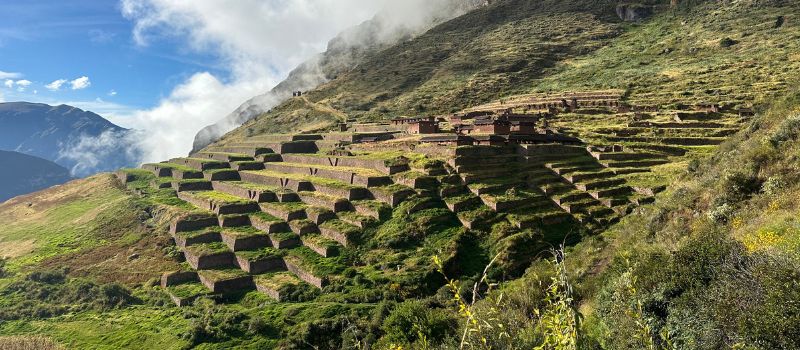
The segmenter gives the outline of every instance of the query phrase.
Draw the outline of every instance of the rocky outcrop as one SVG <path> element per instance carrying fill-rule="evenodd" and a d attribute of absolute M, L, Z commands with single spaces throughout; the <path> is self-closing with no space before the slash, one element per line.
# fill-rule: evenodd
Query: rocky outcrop
<path fill-rule="evenodd" d="M 655 11 L 653 6 L 649 6 L 637 4 L 621 4 L 617 6 L 616 11 L 618 17 L 624 21 L 631 22 L 636 22 L 644 20 L 652 16 Z"/>

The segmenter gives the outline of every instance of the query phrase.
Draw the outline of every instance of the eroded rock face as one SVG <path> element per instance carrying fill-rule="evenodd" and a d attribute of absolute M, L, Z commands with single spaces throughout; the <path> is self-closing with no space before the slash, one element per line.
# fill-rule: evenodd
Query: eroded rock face
<path fill-rule="evenodd" d="M 621 4 L 616 7 L 616 12 L 619 18 L 627 22 L 636 22 L 644 20 L 652 16 L 654 12 L 654 8 L 651 6 L 647 6 L 636 4 Z"/>

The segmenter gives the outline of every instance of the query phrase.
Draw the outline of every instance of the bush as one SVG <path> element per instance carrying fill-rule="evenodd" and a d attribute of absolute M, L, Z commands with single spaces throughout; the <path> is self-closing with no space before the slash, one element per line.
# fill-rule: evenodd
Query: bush
<path fill-rule="evenodd" d="M 216 304 L 212 301 L 208 299 L 198 299 L 192 307 L 188 308 L 184 311 L 184 318 L 190 321 L 189 330 L 181 336 L 194 346 L 202 343 L 211 342 L 221 342 L 244 334 L 251 328 L 247 316 L 237 311 Z"/>
<path fill-rule="evenodd" d="M 767 137 L 767 142 L 776 149 L 786 142 L 796 140 L 800 132 L 800 115 L 792 115 L 784 120 L 777 129 Z"/>
<path fill-rule="evenodd" d="M 454 335 L 458 325 L 457 320 L 454 315 L 447 310 L 433 307 L 425 302 L 418 300 L 412 300 L 401 303 L 390 313 L 382 325 L 382 329 L 386 334 L 386 339 L 392 342 L 402 344 L 412 344 L 418 341 L 426 340 L 429 341 L 442 341 Z"/>
<path fill-rule="evenodd" d="M 99 284 L 89 281 L 77 279 L 68 279 L 63 271 L 40 271 L 29 274 L 24 280 L 14 281 L 0 291 L 0 320 L 37 319 L 53 317 L 69 312 L 88 310 L 92 309 L 102 311 L 116 309 L 140 302 L 140 300 L 131 295 L 131 291 L 121 285 L 115 283 L 107 284 Z M 4 300 L 11 301 L 9 305 L 3 305 Z"/>
<path fill-rule="evenodd" d="M 728 37 L 724 37 L 726 38 L 721 39 L 719 43 L 721 47 L 726 48 L 733 46 L 739 43 L 735 40 Z"/>

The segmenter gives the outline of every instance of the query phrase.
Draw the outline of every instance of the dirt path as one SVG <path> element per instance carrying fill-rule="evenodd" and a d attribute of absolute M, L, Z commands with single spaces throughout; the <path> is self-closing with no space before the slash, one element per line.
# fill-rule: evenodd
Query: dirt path
<path fill-rule="evenodd" d="M 307 104 L 313 108 L 317 110 L 322 112 L 331 114 L 339 118 L 344 123 L 347 119 L 347 114 L 331 107 L 327 105 L 312 102 L 308 100 L 306 96 L 301 96 L 302 100 Z"/>

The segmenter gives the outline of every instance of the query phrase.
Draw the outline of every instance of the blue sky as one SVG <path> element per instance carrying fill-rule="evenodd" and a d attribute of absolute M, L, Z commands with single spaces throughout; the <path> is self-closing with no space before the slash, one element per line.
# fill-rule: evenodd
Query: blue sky
<path fill-rule="evenodd" d="M 167 37 L 152 42 L 146 47 L 136 44 L 131 35 L 135 23 L 123 16 L 118 2 L 103 0 L 58 1 L 48 0 L 0 1 L 0 71 L 19 75 L 1 80 L 26 81 L 32 82 L 29 86 L 0 87 L 6 101 L 26 100 L 54 103 L 76 101 L 104 101 L 111 109 L 115 103 L 126 110 L 151 107 L 181 82 L 194 73 L 206 71 L 226 80 L 227 71 L 219 66 L 218 59 L 213 53 L 190 50 L 175 42 L 180 39 Z M 73 90 L 69 82 L 85 76 L 89 78 L 90 84 L 87 88 Z M 44 86 L 61 79 L 68 80 L 58 91 L 52 91 Z"/>
<path fill-rule="evenodd" d="M 0 102 L 23 101 L 70 105 L 95 112 L 120 126 L 143 131 L 136 141 L 144 162 L 158 161 L 188 154 L 197 131 L 222 119 L 250 98 L 265 93 L 286 77 L 291 70 L 317 53 L 325 51 L 328 41 L 344 30 L 371 18 L 385 7 L 388 28 L 402 27 L 419 20 L 431 4 L 441 0 L 275 0 L 0 0 Z"/>

